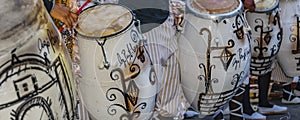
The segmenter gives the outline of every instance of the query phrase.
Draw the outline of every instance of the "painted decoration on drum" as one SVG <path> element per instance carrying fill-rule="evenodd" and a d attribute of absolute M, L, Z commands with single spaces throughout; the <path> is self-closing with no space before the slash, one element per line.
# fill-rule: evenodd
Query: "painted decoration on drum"
<path fill-rule="evenodd" d="M 46 10 L 42 1 L 40 0 L 11 0 L 7 1 L 0 1 L 0 17 L 1 15 L 0 24 L 0 95 L 0 120 L 31 120 L 35 119 L 64 120 L 70 120 L 79 119 L 77 107 L 77 96 L 72 74 L 70 60 L 65 47 L 58 33 L 58 30 L 54 27 L 50 17 Z"/>
<path fill-rule="evenodd" d="M 130 120 L 132 119 L 136 119 L 140 116 L 141 112 L 140 110 L 144 109 L 147 107 L 147 103 L 145 102 L 138 103 L 138 97 L 140 93 L 140 89 L 135 82 L 135 80 L 139 74 L 140 74 L 141 70 L 140 66 L 137 64 L 135 64 L 135 60 L 140 60 L 141 64 L 145 62 L 144 50 L 144 46 L 141 46 L 136 49 L 131 49 L 135 51 L 136 54 L 132 64 L 127 64 L 130 66 L 128 67 L 123 67 L 129 69 L 130 73 L 129 72 L 129 76 L 125 76 L 125 72 L 120 68 L 113 69 L 110 74 L 111 79 L 115 81 L 121 81 L 121 89 L 119 88 L 111 88 L 107 90 L 106 95 L 107 100 L 111 101 L 115 101 L 116 99 L 120 99 L 119 97 L 123 98 L 125 102 L 125 105 L 118 103 L 110 105 L 107 110 L 110 115 L 115 115 L 117 111 L 117 109 L 113 109 L 113 107 L 118 107 L 123 109 L 126 113 L 125 113 L 120 116 L 120 120 L 126 119 Z M 154 85 L 155 83 L 156 76 L 153 68 L 153 66 L 149 72 L 149 78 L 151 85 Z M 121 93 L 124 96 L 118 96 L 115 94 L 111 92 L 114 91 Z M 122 65 L 123 61 L 120 65 Z"/>
<path fill-rule="evenodd" d="M 81 61 L 80 65 L 82 76 L 80 79 L 79 89 L 83 96 L 85 106 L 90 117 L 94 119 L 150 119 L 153 113 L 155 104 L 157 88 L 156 84 L 156 75 L 154 71 L 153 64 L 145 47 L 145 42 L 146 42 L 138 28 L 139 23 L 138 22 L 127 8 L 116 4 L 104 4 L 88 8 L 79 15 L 78 25 L 76 26 L 77 36 L 79 44 Z M 96 21 L 104 21 L 99 23 Z M 100 16 L 107 16 L 105 17 L 98 17 Z M 96 23 L 96 25 L 90 23 Z"/>
<path fill-rule="evenodd" d="M 235 46 L 235 41 L 231 39 L 227 41 L 227 46 L 212 46 L 211 41 L 212 43 L 212 39 L 211 32 L 208 28 L 202 28 L 200 31 L 200 35 L 203 35 L 204 32 L 207 32 L 208 36 L 207 37 L 208 44 L 207 48 L 206 57 L 207 60 L 206 63 L 200 63 L 199 66 L 200 70 L 203 70 L 202 74 L 197 77 L 200 81 L 204 80 L 205 82 L 205 92 L 200 94 L 198 104 L 199 111 L 200 110 L 207 104 L 209 103 L 203 103 L 203 101 L 207 101 L 211 99 L 210 95 L 212 95 L 216 93 L 213 89 L 212 84 L 217 84 L 220 80 L 217 78 L 213 78 L 212 75 L 214 72 L 215 74 L 214 69 L 220 69 L 220 66 L 217 67 L 211 59 L 219 59 L 223 65 L 223 70 L 227 71 L 229 67 L 235 68 L 233 69 L 236 70 L 241 67 L 241 63 L 247 61 L 246 57 L 250 55 L 250 51 L 248 50 L 244 50 L 240 49 L 236 51 L 233 51 Z M 220 99 L 228 99 L 233 96 L 233 91 L 238 87 L 238 83 L 239 83 L 244 80 L 244 78 L 248 75 L 244 72 L 246 71 L 241 71 L 241 72 L 233 75 L 230 83 L 234 86 L 233 90 L 223 92 L 224 96 L 217 98 Z M 233 28 L 239 28 L 232 33 L 235 33 L 238 40 L 244 41 L 244 32 L 242 23 L 243 21 L 240 15 L 237 15 L 236 18 L 235 24 L 231 24 Z M 211 56 L 211 52 L 213 52 L 214 51 L 219 51 L 220 55 Z M 219 108 L 226 103 L 224 102 L 223 104 L 219 105 Z M 227 22 L 223 22 L 224 25 Z M 236 26 L 240 25 L 240 27 Z M 239 57 L 234 57 L 237 56 Z"/>
<path fill-rule="evenodd" d="M 184 92 L 188 100 L 195 109 L 203 115 L 209 115 L 213 114 L 224 106 L 232 97 L 239 86 L 249 75 L 250 59 L 251 55 L 250 51 L 249 26 L 241 10 L 243 5 L 237 1 L 230 1 L 228 10 L 231 12 L 224 12 L 215 7 L 213 11 L 219 11 L 219 14 L 209 14 L 199 11 L 192 7 L 198 5 L 189 5 L 194 3 L 205 4 L 211 4 L 212 1 L 188 0 L 187 3 L 188 11 L 185 17 L 185 28 L 179 40 L 179 49 L 180 55 L 179 59 L 181 67 L 181 76 Z M 233 6 L 229 6 L 231 2 Z"/>
<path fill-rule="evenodd" d="M 232 24 L 233 29 L 235 29 L 233 32 L 235 33 L 237 38 L 240 39 L 244 39 L 245 35 L 244 26 L 245 24 L 245 27 L 249 27 L 247 23 L 245 21 L 242 16 L 244 16 L 244 14 L 243 12 L 240 16 L 240 14 L 236 16 L 235 23 L 236 24 Z M 225 25 L 227 23 L 225 19 L 224 22 Z"/>
<path fill-rule="evenodd" d="M 289 40 L 294 43 L 293 44 L 293 45 L 291 53 L 294 54 L 299 54 L 300 52 L 300 33 L 299 35 L 300 31 L 299 33 L 300 24 L 299 24 L 300 22 L 298 14 L 296 17 L 296 25 L 292 26 L 291 30 L 290 28 L 291 31 L 289 32 L 293 33 L 289 36 Z M 296 66 L 296 71 L 300 71 L 300 56 L 298 57 L 293 58 L 297 61 L 299 61 L 296 64 L 297 68 Z"/>
<path fill-rule="evenodd" d="M 292 33 L 291 34 L 289 37 L 289 40 L 293 42 L 295 42 L 295 43 L 291 52 L 293 53 L 291 54 L 296 54 L 300 53 L 300 36 L 299 32 L 300 34 L 299 30 L 300 26 L 299 27 L 300 23 L 299 25 L 300 22 L 298 14 L 296 17 L 295 15 L 296 19 L 296 25 L 292 26 L 291 27 L 290 31 L 288 31 Z"/>
<path fill-rule="evenodd" d="M 289 0 L 287 1 L 280 1 L 279 7 L 281 8 L 281 12 L 280 16 L 282 21 L 283 33 L 283 38 L 281 46 L 282 46 L 279 51 L 277 59 L 279 63 L 280 66 L 287 77 L 292 77 L 299 76 L 300 74 L 300 46 L 300 36 L 299 32 L 300 26 L 300 17 L 299 0 Z"/>
<path fill-rule="evenodd" d="M 263 12 L 259 12 L 249 13 L 247 15 L 248 21 L 250 25 L 253 29 L 252 32 L 252 36 L 253 40 L 251 40 L 252 53 L 251 66 L 251 74 L 259 76 L 259 75 L 263 75 L 267 73 L 272 71 L 274 66 L 273 65 L 275 59 L 279 51 L 281 45 L 282 39 L 282 25 L 281 25 L 279 9 L 277 8 L 273 10 L 267 10 Z M 278 8 L 278 3 L 277 6 Z"/>
<path fill-rule="evenodd" d="M 0 66 L 0 90 L 4 93 L 0 101 L 2 101 L 0 105 L 0 114 L 6 113 L 11 116 L 9 118 L 5 118 L 5 116 L 1 116 L 1 118 L 9 119 L 18 120 L 27 120 L 35 118 L 40 119 L 47 119 L 51 120 L 60 119 L 65 119 L 72 120 L 76 118 L 76 109 L 73 105 L 77 103 L 71 98 L 75 97 L 73 92 L 74 88 L 69 85 L 71 80 L 70 75 L 66 70 L 66 65 L 62 58 L 62 54 L 58 54 L 56 58 L 51 59 L 52 54 L 57 54 L 52 46 L 59 43 L 51 43 L 47 40 L 42 40 L 42 38 L 38 38 L 36 48 L 40 52 L 36 53 L 23 53 L 16 48 L 11 52 L 11 59 L 2 62 Z M 47 30 L 49 39 L 53 38 L 50 30 Z M 58 39 L 57 36 L 54 38 Z"/>

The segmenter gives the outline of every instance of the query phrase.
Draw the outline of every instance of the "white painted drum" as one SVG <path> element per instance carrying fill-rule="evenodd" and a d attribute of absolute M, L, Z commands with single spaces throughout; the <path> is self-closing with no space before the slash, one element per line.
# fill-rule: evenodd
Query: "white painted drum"
<path fill-rule="evenodd" d="M 279 0 L 265 0 L 257 3 L 256 4 L 256 8 L 255 12 L 248 12 L 247 15 L 247 19 L 249 24 L 252 29 L 251 34 L 252 39 L 250 43 L 251 43 L 251 52 L 252 56 L 251 61 L 251 75 L 260 76 L 272 71 L 274 68 L 274 61 L 279 50 L 281 45 L 282 39 L 282 28 L 279 13 L 278 7 L 279 3 Z"/>
<path fill-rule="evenodd" d="M 77 101 L 75 89 L 75 82 L 72 75 L 71 62 L 66 48 L 59 34 L 46 10 L 42 1 L 40 0 L 11 0 L 7 1 L 0 1 L 0 17 L 0 72 L 0 120 L 38 120 L 72 120 L 77 119 Z"/>
<path fill-rule="evenodd" d="M 156 84 L 157 82 L 154 70 L 148 54 L 143 44 L 145 42 L 135 24 L 138 23 L 134 18 L 130 10 L 122 6 L 114 4 L 104 4 L 102 5 L 94 6 L 87 9 L 79 15 L 78 24 L 75 29 L 78 33 L 78 36 L 81 62 L 80 64 L 82 76 L 80 80 L 79 88 L 86 108 L 91 117 L 98 120 L 137 119 L 142 120 L 151 118 L 152 113 L 154 110 L 157 88 Z"/>
<path fill-rule="evenodd" d="M 248 30 L 246 29 L 248 24 L 244 17 L 241 0 L 227 0 L 220 2 L 216 0 L 209 1 L 197 0 L 187 0 L 187 13 L 185 16 L 185 28 L 179 40 L 179 49 L 180 57 L 179 57 L 181 68 L 181 76 L 184 92 L 191 105 L 203 115 L 213 114 L 231 99 L 235 91 L 243 81 L 243 80 L 247 78 L 249 74 L 250 60 L 250 48 Z"/>
<path fill-rule="evenodd" d="M 300 76 L 300 38 L 299 33 L 300 21 L 299 17 L 300 13 L 300 1 L 298 0 L 281 0 L 280 3 L 281 13 L 283 13 L 279 16 L 281 16 L 283 31 L 283 38 L 281 48 L 278 54 L 278 55 L 277 59 L 279 63 L 285 74 L 289 77 Z"/>

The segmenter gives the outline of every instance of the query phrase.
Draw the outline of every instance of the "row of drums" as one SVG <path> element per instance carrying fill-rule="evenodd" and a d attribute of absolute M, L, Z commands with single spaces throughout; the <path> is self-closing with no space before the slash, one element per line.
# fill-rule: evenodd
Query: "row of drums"
<path fill-rule="evenodd" d="M 80 13 L 77 25 L 75 29 L 79 47 L 81 75 L 77 84 L 74 78 L 71 60 L 61 36 L 44 7 L 41 0 L 12 0 L 8 1 L 0 1 L 0 87 L 0 119 L 28 120 L 37 119 L 55 120 L 68 119 L 84 119 L 86 113 L 93 119 L 101 120 L 124 119 L 138 119 L 142 120 L 151 118 L 154 110 L 158 89 L 158 82 L 153 63 L 146 48 L 147 40 L 142 34 L 139 27 L 139 21 L 135 17 L 131 10 L 124 6 L 116 4 L 91 5 Z M 273 70 L 273 61 L 277 58 L 287 77 L 299 76 L 300 64 L 299 15 L 298 1 L 294 0 L 285 1 L 273 0 L 258 2 L 256 11 L 252 13 L 245 13 L 240 0 L 227 0 L 223 2 L 196 0 L 187 0 L 184 28 L 178 39 L 179 51 L 179 60 L 181 71 L 181 80 L 185 96 L 193 108 L 205 116 L 213 114 L 227 103 L 235 93 L 236 89 L 251 75 L 263 75 Z"/>

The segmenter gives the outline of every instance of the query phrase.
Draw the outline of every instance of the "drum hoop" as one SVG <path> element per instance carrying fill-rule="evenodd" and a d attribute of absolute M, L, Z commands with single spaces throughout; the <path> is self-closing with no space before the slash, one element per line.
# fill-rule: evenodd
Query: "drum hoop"
<path fill-rule="evenodd" d="M 127 7 L 123 5 L 111 3 L 107 3 L 103 4 L 96 4 L 89 7 L 88 7 L 79 13 L 85 12 L 83 11 L 90 9 L 88 8 L 92 8 L 100 5 L 114 5 L 121 6 L 128 10 L 130 12 L 131 16 L 131 20 L 127 26 L 115 33 L 109 35 L 103 36 L 91 36 L 85 35 L 76 30 L 76 27 L 75 29 L 76 33 L 81 36 L 86 38 L 95 39 L 104 40 L 109 38 L 113 38 L 118 36 L 122 34 L 123 33 L 127 32 L 132 25 L 133 27 L 133 21 L 137 19 L 136 18 L 132 11 L 132 10 Z"/>
<path fill-rule="evenodd" d="M 255 9 L 255 11 L 253 12 L 258 13 L 266 13 L 271 12 L 277 8 L 279 7 L 279 0 L 276 0 L 275 6 L 274 4 L 272 7 L 271 7 L 267 9 L 261 10 Z"/>
<path fill-rule="evenodd" d="M 187 7 L 189 9 L 186 9 L 198 17 L 204 18 L 205 19 L 209 19 L 214 21 L 219 22 L 224 19 L 227 18 L 228 18 L 238 15 L 242 10 L 243 12 L 243 5 L 241 1 L 239 0 L 240 4 L 239 5 L 236 9 L 232 11 L 227 13 L 215 14 L 211 14 L 201 13 L 197 11 L 189 4 L 188 3 L 191 3 L 191 0 L 187 0 Z"/>

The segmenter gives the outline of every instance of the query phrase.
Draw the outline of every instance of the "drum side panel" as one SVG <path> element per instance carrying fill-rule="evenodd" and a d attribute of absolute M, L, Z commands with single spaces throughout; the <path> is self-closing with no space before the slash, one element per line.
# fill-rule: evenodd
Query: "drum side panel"
<path fill-rule="evenodd" d="M 132 119 L 149 119 L 151 116 L 154 108 L 157 89 L 156 82 L 157 82 L 153 67 L 148 54 L 142 45 L 141 36 L 135 27 L 131 25 L 126 32 L 118 36 L 110 38 L 105 41 L 97 41 L 93 39 L 88 39 L 85 37 L 78 36 L 79 42 L 81 61 L 80 65 L 82 69 L 82 77 L 80 80 L 80 91 L 83 96 L 85 106 L 90 114 L 97 119 L 126 119 L 124 118 Z"/>
<path fill-rule="evenodd" d="M 283 26 L 283 37 L 282 46 L 278 54 L 278 55 L 277 59 L 285 74 L 290 77 L 299 76 L 300 74 L 300 52 L 299 46 L 300 42 L 299 31 L 299 26 L 300 20 L 298 15 L 300 14 L 299 3 L 299 1 L 281 1 L 280 3 L 281 11 L 281 15 Z"/>
<path fill-rule="evenodd" d="M 58 33 L 57 29 L 55 29 L 49 15 L 43 10 L 41 11 L 42 16 L 39 16 L 40 21 L 35 21 L 40 25 L 38 30 L 30 30 L 32 33 L 30 37 L 23 37 L 23 36 L 7 38 L 12 40 L 17 39 L 26 39 L 27 42 L 24 45 L 15 47 L 10 52 L 0 56 L 0 89 L 1 93 L 0 102 L 0 113 L 1 119 L 17 119 L 30 120 L 39 118 L 40 119 L 74 119 L 76 115 L 77 117 L 76 104 L 77 106 L 75 88 L 75 81 L 73 81 L 72 72 L 69 55 L 68 56 L 67 51 Z"/>
<path fill-rule="evenodd" d="M 231 18 L 225 19 L 219 23 L 216 23 L 212 21 L 198 18 L 191 14 L 187 14 L 184 33 L 180 37 L 179 44 L 180 58 L 180 62 L 182 74 L 182 80 L 184 91 L 187 95 L 188 100 L 192 102 L 192 106 L 200 110 L 200 114 L 212 114 L 230 99 L 234 91 L 248 75 L 249 71 L 247 69 L 250 64 L 250 49 L 249 38 L 243 28 L 245 20 L 243 16 L 239 15 Z"/>
<path fill-rule="evenodd" d="M 274 61 L 280 49 L 280 48 L 282 41 L 282 26 L 280 17 L 278 9 L 269 12 L 263 13 L 247 13 L 247 19 L 252 29 L 251 34 L 252 32 L 251 38 L 252 36 L 251 45 L 251 52 L 252 56 L 251 63 L 251 74 L 254 75 L 263 75 L 267 73 L 272 71 L 274 68 Z"/>

